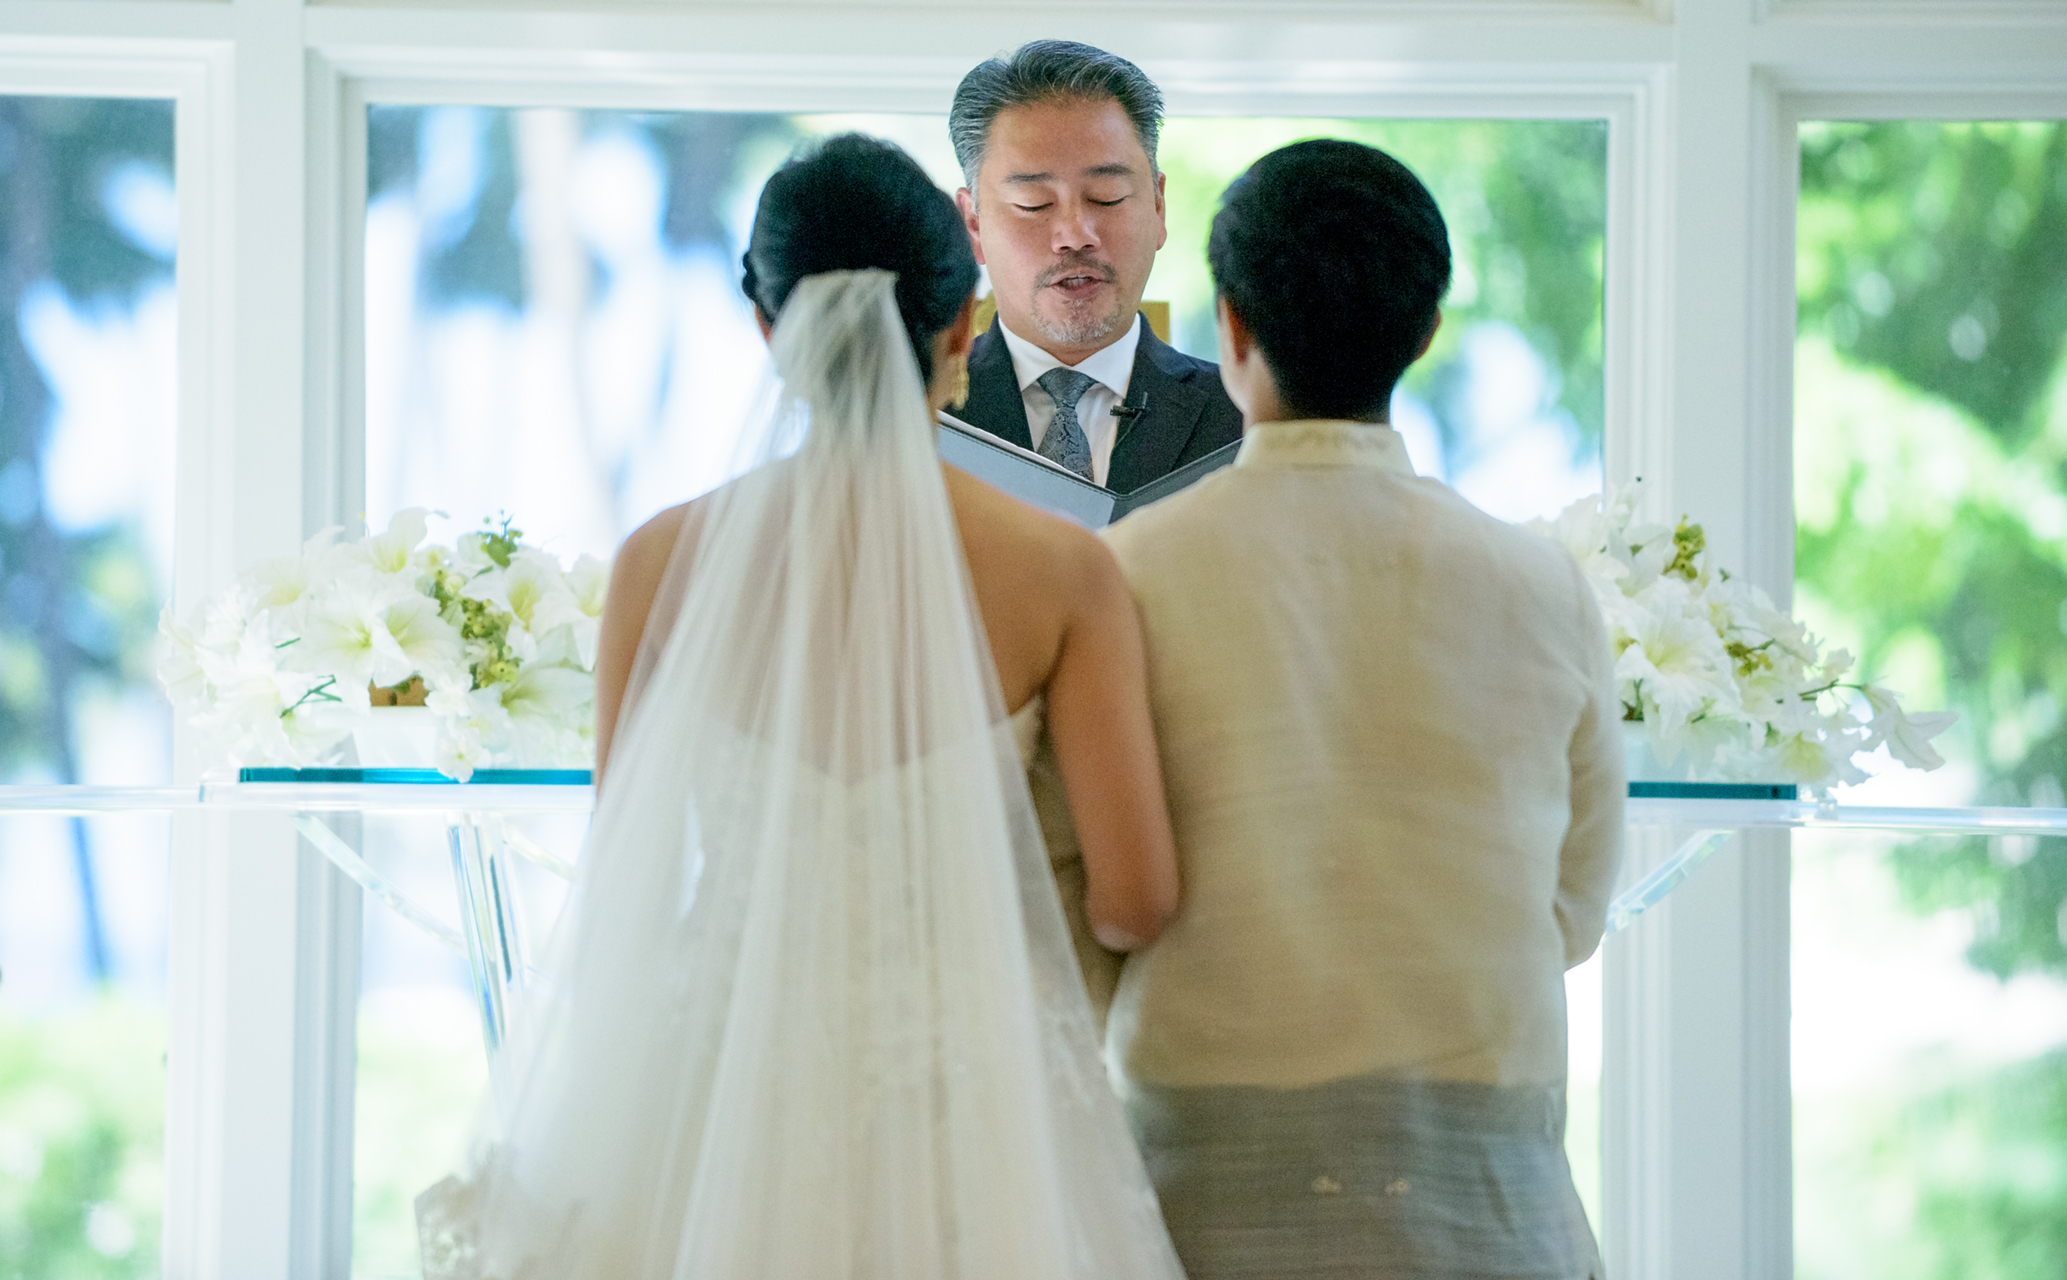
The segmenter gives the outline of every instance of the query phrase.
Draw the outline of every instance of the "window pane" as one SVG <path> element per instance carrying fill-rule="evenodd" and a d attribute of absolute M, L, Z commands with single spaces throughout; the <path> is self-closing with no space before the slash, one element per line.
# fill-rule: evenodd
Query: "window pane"
<path fill-rule="evenodd" d="M 855 128 L 899 141 L 948 190 L 960 185 L 942 117 L 590 112 L 379 106 L 369 109 L 369 199 L 366 228 L 368 514 L 375 525 L 412 504 L 446 511 L 463 528 L 504 510 L 560 554 L 608 553 L 642 519 L 727 477 L 732 428 L 761 369 L 765 350 L 738 287 L 738 264 L 761 183 L 801 139 Z M 1606 131 L 1601 121 L 1171 120 L 1158 156 L 1169 177 L 1170 234 L 1147 293 L 1171 304 L 1175 346 L 1212 358 L 1212 293 L 1202 248 L 1220 190 L 1260 153 L 1323 132 L 1382 144 L 1418 170 L 1444 204 L 1457 256 L 1456 280 L 1434 350 L 1410 374 L 1393 412 L 1419 466 L 1505 519 L 1545 515 L 1600 487 L 1602 264 Z"/>
<path fill-rule="evenodd" d="M 2059 710 L 2067 691 L 2067 253 L 2067 128 L 2057 123 L 1900 123 L 1803 126 L 1795 440 L 1798 613 L 1812 628 L 1859 653 L 1863 669 L 1905 692 L 1912 709 L 1953 708 L 1962 719 L 1935 743 L 1949 762 L 1937 773 L 1896 772 L 1851 790 L 1853 803 L 2061 805 L 2067 741 Z M 2054 1277 L 2067 1271 L 2067 842 L 2009 837 L 1917 840 L 1817 835 L 1797 839 L 1794 886 L 1794 1069 L 1798 1273 L 1807 1280 L 1859 1277 Z"/>
<path fill-rule="evenodd" d="M 410 505 L 445 511 L 459 531 L 504 512 L 558 555 L 608 554 L 644 518 L 727 479 L 734 424 L 761 375 L 766 350 L 739 287 L 739 262 L 761 184 L 802 139 L 855 129 L 896 140 L 948 191 L 961 185 L 942 116 L 671 113 L 372 106 L 365 250 L 367 514 L 375 527 Z M 1171 304 L 1174 345 L 1210 359 L 1216 351 L 1204 239 L 1221 190 L 1262 152 L 1301 138 L 1331 133 L 1382 145 L 1418 171 L 1444 205 L 1457 273 L 1436 345 L 1396 395 L 1393 415 L 1417 464 L 1503 519 L 1547 515 L 1601 487 L 1601 322 L 1607 130 L 1601 121 L 1172 120 L 1165 126 L 1159 159 L 1169 178 L 1170 232 L 1146 294 Z M 464 1127 L 432 1121 L 480 1052 L 461 967 L 369 901 L 360 1032 L 358 1274 L 402 1273 L 414 1262 L 407 1198 L 449 1168 L 456 1145 L 429 1161 L 433 1133 L 454 1144 Z M 1599 966 L 1575 974 L 1571 1150 L 1588 1207 L 1598 1203 Z M 416 835 L 405 876 L 428 901 L 451 901 L 436 832 Z M 369 1133 L 375 1124 L 404 1125 L 403 1137 Z"/>
<path fill-rule="evenodd" d="M 153 783 L 169 778 L 170 713 L 151 676 L 151 645 L 171 562 L 171 459 L 175 379 L 173 104 L 163 101 L 0 97 L 0 783 Z M 0 1254 L 20 1275 L 147 1276 L 157 1274 L 162 1165 L 168 833 L 163 819 L 80 819 L 0 816 Z"/>
<path fill-rule="evenodd" d="M 479 1017 L 470 1002 L 466 957 L 450 950 L 367 894 L 363 908 L 355 1109 L 352 1276 L 359 1280 L 421 1276 L 413 1214 L 414 1196 L 455 1169 L 488 1073 Z M 388 883 L 456 931 L 460 919 L 441 827 L 435 819 L 367 815 L 362 821 L 364 855 Z"/>
<path fill-rule="evenodd" d="M 1448 222 L 1456 273 L 1435 345 L 1406 376 L 1392 406 L 1392 421 L 1405 437 L 1418 472 L 1441 477 L 1478 506 L 1507 520 L 1548 516 L 1602 487 L 1602 271 L 1605 225 L 1606 125 L 1599 121 L 1381 121 L 1326 119 L 1176 119 L 1165 128 L 1159 159 L 1168 176 L 1170 241 L 1161 254 L 1147 295 L 1172 301 L 1176 346 L 1213 359 L 1213 291 L 1202 251 L 1220 192 L 1255 159 L 1280 145 L 1315 136 L 1342 137 L 1382 147 L 1413 169 L 1434 193 Z"/>
<path fill-rule="evenodd" d="M 363 1280 L 413 1279 L 421 1274 L 413 1212 L 415 1196 L 454 1170 L 471 1134 L 488 1076 L 480 1012 L 470 987 L 466 958 L 368 896 L 363 917 L 355 1118 L 353 1276 Z M 438 818 L 369 815 L 363 819 L 364 855 L 389 884 L 455 931 L 460 919 L 446 829 Z M 517 906 L 519 943 L 536 963 L 566 887 L 565 881 L 515 855 L 503 866 Z M 577 861 L 587 820 L 580 815 L 536 815 L 503 820 L 499 828 L 566 863 Z"/>
<path fill-rule="evenodd" d="M 1601 1198 L 1601 1151 L 1602 1065 L 1604 1054 L 1604 962 L 1599 948 L 1592 957 L 1566 974 L 1568 1034 L 1567 1130 L 1565 1148 L 1578 1194 L 1598 1238 L 1604 1234 Z"/>

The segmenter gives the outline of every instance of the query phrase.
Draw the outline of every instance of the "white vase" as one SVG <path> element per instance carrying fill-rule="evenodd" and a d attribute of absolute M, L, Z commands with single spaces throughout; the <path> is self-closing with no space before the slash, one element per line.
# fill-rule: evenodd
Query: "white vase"
<path fill-rule="evenodd" d="M 1691 775 L 1691 770 L 1684 756 L 1671 767 L 1663 764 L 1656 750 L 1650 733 L 1643 722 L 1623 721 L 1622 726 L 1625 762 L 1627 777 L 1629 781 L 1687 781 Z"/>
<path fill-rule="evenodd" d="M 435 715 L 426 707 L 375 707 L 352 734 L 358 766 L 365 768 L 434 768 L 438 725 Z"/>

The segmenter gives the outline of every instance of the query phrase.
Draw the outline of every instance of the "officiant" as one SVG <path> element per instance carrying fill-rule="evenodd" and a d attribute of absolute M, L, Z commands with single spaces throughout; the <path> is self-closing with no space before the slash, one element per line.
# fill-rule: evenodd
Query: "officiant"
<path fill-rule="evenodd" d="M 1159 89 L 1140 69 L 1124 58 L 1080 43 L 1040 40 L 975 67 L 959 84 L 950 113 L 950 132 L 967 185 L 956 196 L 980 263 L 989 269 L 997 318 L 971 349 L 967 398 L 952 413 L 1123 495 L 1239 439 L 1241 416 L 1223 389 L 1216 365 L 1177 352 L 1148 329 L 1140 303 L 1156 254 L 1167 238 L 1163 179 L 1155 161 L 1162 106 Z"/>

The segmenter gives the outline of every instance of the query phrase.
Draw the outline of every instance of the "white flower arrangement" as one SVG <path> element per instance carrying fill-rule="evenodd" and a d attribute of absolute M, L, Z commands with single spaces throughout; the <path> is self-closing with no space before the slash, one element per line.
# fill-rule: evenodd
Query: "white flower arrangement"
<path fill-rule="evenodd" d="M 1954 713 L 1904 713 L 1898 695 L 1880 684 L 1848 678 L 1854 658 L 1843 648 L 1824 654 L 1823 643 L 1755 587 L 1705 563 L 1705 531 L 1683 518 L 1676 528 L 1636 522 L 1637 484 L 1609 496 L 1581 499 L 1551 521 L 1531 521 L 1527 527 L 1562 544 L 1580 564 L 1602 609 L 1616 656 L 1615 673 L 1626 722 L 1638 722 L 1658 762 L 1684 776 L 1798 783 L 1820 788 L 1866 780 L 1854 758 L 1885 744 L 1894 761 L 1929 771 L 1945 763 L 1929 743 L 1956 720 Z"/>
<path fill-rule="evenodd" d="M 159 676 L 174 706 L 201 733 L 207 752 L 233 765 L 315 766 L 330 761 L 353 729 L 368 724 L 384 691 L 421 699 L 437 723 L 436 768 L 463 782 L 482 766 L 585 767 L 593 760 L 594 666 L 608 567 L 585 554 L 564 572 L 556 558 L 524 543 L 509 524 L 461 536 L 452 547 L 427 543 L 427 511 L 412 509 L 397 514 L 384 533 L 344 543 L 333 528 L 310 538 L 299 555 L 259 564 L 194 612 L 183 626 L 168 605 L 160 620 Z"/>

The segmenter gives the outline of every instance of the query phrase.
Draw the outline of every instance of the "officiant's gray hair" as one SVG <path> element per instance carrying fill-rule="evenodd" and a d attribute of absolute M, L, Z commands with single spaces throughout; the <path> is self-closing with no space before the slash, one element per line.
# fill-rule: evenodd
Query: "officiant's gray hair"
<path fill-rule="evenodd" d="M 1080 42 L 1040 40 L 1027 43 L 1006 57 L 993 57 L 968 72 L 956 90 L 949 117 L 950 136 L 968 188 L 973 192 L 995 116 L 1007 109 L 1047 102 L 1080 100 L 1116 102 L 1129 117 L 1154 172 L 1163 104 L 1159 88 L 1133 62 Z"/>

